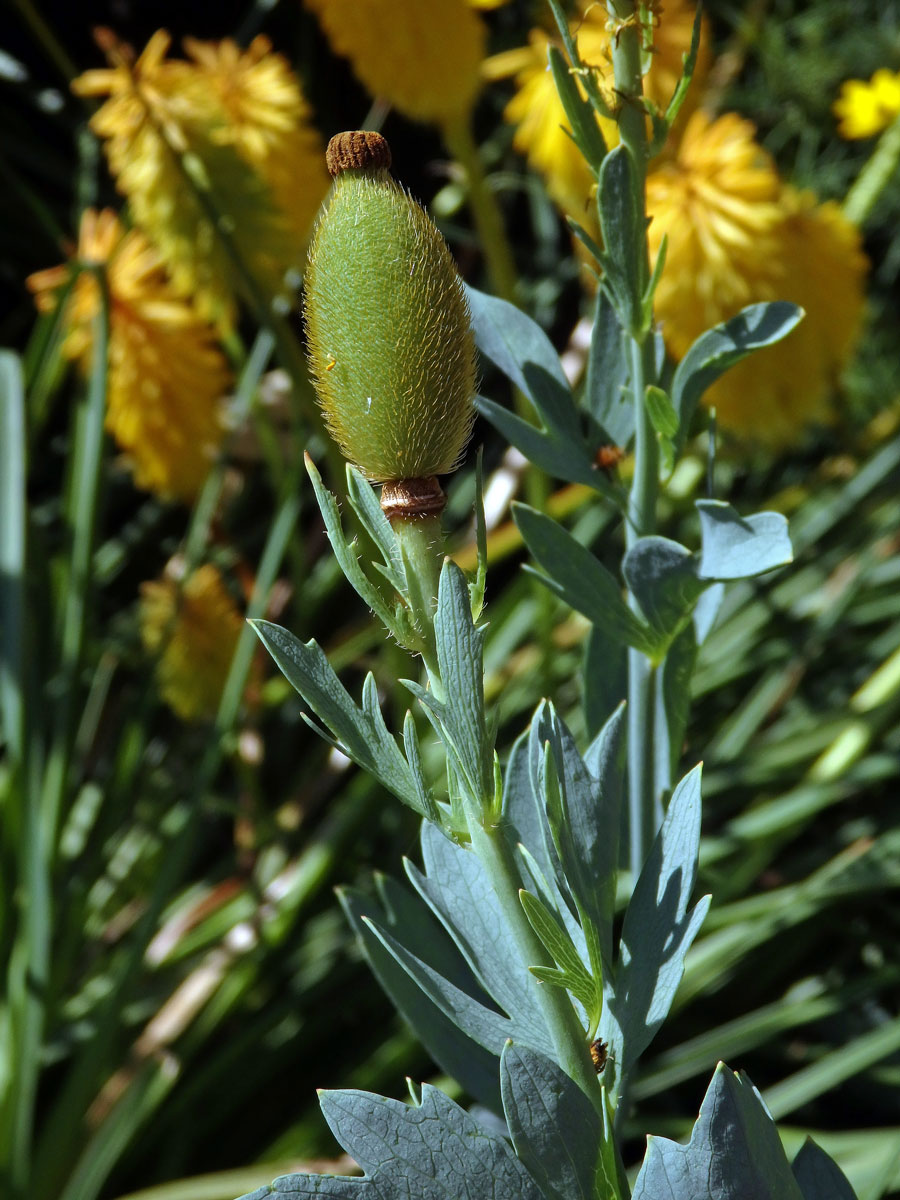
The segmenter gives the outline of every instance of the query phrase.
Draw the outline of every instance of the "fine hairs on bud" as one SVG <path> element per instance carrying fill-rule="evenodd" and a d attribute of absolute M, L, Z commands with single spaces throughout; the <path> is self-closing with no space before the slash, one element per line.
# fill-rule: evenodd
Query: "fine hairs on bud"
<path fill-rule="evenodd" d="M 427 214 L 389 175 L 391 156 L 387 141 L 375 132 L 355 131 L 337 135 L 328 146 L 327 163 L 335 181 L 312 238 L 304 292 L 304 306 L 311 372 L 329 430 L 345 456 L 373 482 L 416 480 L 449 472 L 456 467 L 472 428 L 476 376 L 474 343 L 463 286 L 445 242 Z"/>

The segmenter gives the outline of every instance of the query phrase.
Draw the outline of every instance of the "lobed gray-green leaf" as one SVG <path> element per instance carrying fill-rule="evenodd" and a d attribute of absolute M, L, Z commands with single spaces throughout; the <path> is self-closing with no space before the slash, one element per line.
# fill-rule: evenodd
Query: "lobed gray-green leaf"
<path fill-rule="evenodd" d="M 635 1185 L 632 1200 L 812 1200 L 812 1196 L 804 1196 L 791 1170 L 774 1124 L 755 1090 L 746 1078 L 737 1076 L 720 1063 L 705 1097 L 688 1145 L 684 1146 L 664 1138 L 650 1137 L 645 1159 Z M 816 1196 L 816 1200 L 831 1200 L 826 1194 Z"/>

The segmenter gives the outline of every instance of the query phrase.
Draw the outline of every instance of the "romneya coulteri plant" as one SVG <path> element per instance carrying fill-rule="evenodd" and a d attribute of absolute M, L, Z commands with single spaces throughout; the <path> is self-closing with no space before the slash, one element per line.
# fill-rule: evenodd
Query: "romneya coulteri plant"
<path fill-rule="evenodd" d="M 343 531 L 337 503 L 310 462 L 309 470 L 334 552 L 349 581 L 395 639 L 424 663 L 425 681 L 399 681 L 424 712 L 444 753 L 441 779 L 426 774 L 413 717 L 397 733 L 387 729 L 371 675 L 358 703 L 343 687 L 318 646 L 272 624 L 257 622 L 259 637 L 320 722 L 322 734 L 422 817 L 422 866 L 406 862 L 406 883 L 383 879 L 377 899 L 347 890 L 341 900 L 374 972 L 438 1064 L 477 1102 L 469 1112 L 432 1086 L 410 1086 L 410 1104 L 359 1091 L 325 1091 L 319 1097 L 327 1123 L 365 1174 L 355 1177 L 289 1174 L 252 1195 L 587 1200 L 847 1200 L 853 1193 L 836 1165 L 811 1141 L 789 1164 L 772 1121 L 749 1079 L 719 1064 L 687 1146 L 654 1137 L 631 1184 L 619 1142 L 633 1068 L 666 1017 L 711 897 L 694 898 L 701 815 L 701 768 L 677 777 L 691 671 L 728 581 L 762 574 L 792 559 L 786 521 L 776 513 L 744 515 L 717 499 L 698 499 L 699 547 L 687 547 L 654 533 L 658 491 L 679 457 L 703 391 L 743 357 L 785 336 L 803 315 L 790 303 L 757 304 L 701 336 L 679 364 L 667 364 L 653 320 L 653 296 L 663 257 L 649 270 L 644 199 L 645 163 L 665 139 L 689 83 L 697 38 L 667 112 L 653 111 L 642 97 L 653 15 L 625 0 L 609 0 L 616 111 L 579 58 L 559 2 L 550 0 L 568 57 L 551 48 L 549 62 L 577 143 L 595 175 L 600 242 L 573 226 L 595 263 L 599 281 L 587 376 L 580 394 L 573 393 L 545 333 L 512 305 L 463 287 L 437 229 L 390 177 L 390 151 L 378 133 L 338 134 L 328 149 L 334 188 L 314 236 L 304 298 L 312 367 L 327 422 L 348 460 L 347 499 L 382 560 L 363 563 Z M 601 732 L 581 749 L 551 703 L 543 702 L 501 766 L 484 700 L 481 620 L 486 574 L 483 519 L 476 511 L 480 563 L 471 580 L 443 554 L 439 475 L 453 469 L 470 432 L 476 345 L 532 403 L 537 425 L 481 397 L 477 408 L 528 458 L 555 478 L 588 486 L 622 514 L 625 548 L 619 580 L 549 516 L 520 503 L 515 517 L 542 582 L 591 623 L 585 702 Z M 597 450 L 605 443 L 632 449 L 635 470 L 627 492 L 596 467 Z M 627 647 L 627 690 L 620 700 L 599 676 Z M 607 151 L 596 115 L 618 119 L 621 144 Z M 623 919 L 615 921 L 620 863 L 631 890 Z"/>

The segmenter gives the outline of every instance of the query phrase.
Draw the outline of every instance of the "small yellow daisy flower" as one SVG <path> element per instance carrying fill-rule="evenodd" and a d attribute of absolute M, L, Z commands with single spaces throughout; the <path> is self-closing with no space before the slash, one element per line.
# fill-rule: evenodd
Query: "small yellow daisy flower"
<path fill-rule="evenodd" d="M 504 118 L 517 127 L 513 144 L 544 177 L 549 194 L 565 213 L 584 224 L 594 179 L 571 136 L 569 123 L 547 66 L 548 47 L 557 41 L 540 28 L 531 31 L 528 47 L 496 56 L 485 63 L 485 76 L 493 80 L 515 73 L 517 90 L 505 109 Z M 683 56 L 689 51 L 696 7 L 690 0 L 668 0 L 653 33 L 653 57 L 644 84 L 646 97 L 663 111 L 673 95 L 681 75 Z M 611 107 L 615 107 L 608 15 L 604 4 L 590 4 L 571 26 L 582 62 L 596 71 L 596 79 Z M 685 108 L 692 107 L 709 65 L 709 57 L 704 34 L 691 88 L 678 120 L 681 124 L 686 118 Z M 618 143 L 618 126 L 614 120 L 600 119 L 601 130 L 608 147 Z"/>
<path fill-rule="evenodd" d="M 139 617 L 142 641 L 148 653 L 158 655 L 157 678 L 161 696 L 177 715 L 185 720 L 215 716 L 243 624 L 242 618 L 217 568 L 207 563 L 193 572 L 180 588 L 174 572 L 167 572 L 162 579 L 141 585 Z"/>
<path fill-rule="evenodd" d="M 246 51 L 227 40 L 217 44 L 190 42 L 193 62 L 167 58 L 172 40 L 164 30 L 156 33 L 138 58 L 107 30 L 99 36 L 111 66 L 83 73 L 71 86 L 78 95 L 108 97 L 91 119 L 92 130 L 103 139 L 110 168 L 120 190 L 127 196 L 135 220 L 157 246 L 179 293 L 192 296 L 204 314 L 226 326 L 234 320 L 234 293 L 242 280 L 222 239 L 227 236 L 246 269 L 269 297 L 279 292 L 287 268 L 301 266 L 312 219 L 327 190 L 320 139 L 308 124 L 308 114 L 297 82 L 285 60 L 272 52 L 267 38 L 257 38 Z"/>
<path fill-rule="evenodd" d="M 699 112 L 691 118 L 676 158 L 648 176 L 649 242 L 655 260 L 664 234 L 668 235 L 667 259 L 654 304 L 669 353 L 680 360 L 696 337 L 710 326 L 728 319 L 749 303 L 784 299 L 803 306 L 807 316 L 787 338 L 740 363 L 707 391 L 703 402 L 716 408 L 721 426 L 770 445 L 787 445 L 810 421 L 827 419 L 832 390 L 855 345 L 862 315 L 867 264 L 858 233 L 833 203 L 818 204 L 814 196 L 782 185 L 771 158 L 755 143 L 752 126 L 731 113 L 714 120 Z"/>
<path fill-rule="evenodd" d="M 864 139 L 880 133 L 900 115 L 900 74 L 885 69 L 877 70 L 868 82 L 860 80 L 850 80 L 844 83 L 839 96 L 833 107 L 834 114 L 839 120 L 838 132 L 844 139 Z"/>
<path fill-rule="evenodd" d="M 192 501 L 204 480 L 223 437 L 222 399 L 231 377 L 212 327 L 171 287 L 158 253 L 139 230 L 126 231 L 115 212 L 88 210 L 83 213 L 76 256 L 82 264 L 104 267 L 110 301 L 108 381 L 106 427 L 129 459 L 137 485 L 169 498 Z M 81 271 L 67 302 L 63 353 L 89 371 L 93 352 L 93 322 L 101 306 L 100 286 L 93 271 Z M 58 292 L 70 275 L 70 266 L 59 266 L 31 275 L 27 282 L 42 313 L 55 310 Z"/>
<path fill-rule="evenodd" d="M 484 24 L 464 0 L 335 0 L 306 0 L 307 7 L 314 12 L 336 53 L 349 59 L 356 75 L 373 96 L 383 98 L 409 118 L 440 123 L 454 120 L 468 114 L 480 85 L 479 68 L 484 53 L 486 32 Z"/>

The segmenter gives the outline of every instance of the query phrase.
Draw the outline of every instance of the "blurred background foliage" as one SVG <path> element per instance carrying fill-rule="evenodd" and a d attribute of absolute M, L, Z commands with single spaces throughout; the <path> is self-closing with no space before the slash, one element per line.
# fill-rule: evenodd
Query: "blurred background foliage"
<path fill-rule="evenodd" d="M 41 1200 L 229 1198 L 292 1166 L 336 1154 L 315 1102 L 316 1086 L 357 1086 L 403 1096 L 405 1076 L 432 1078 L 435 1071 L 379 993 L 345 928 L 331 889 L 372 880 L 417 850 L 414 819 L 309 732 L 298 699 L 258 654 L 241 618 L 262 613 L 319 642 L 349 680 L 372 669 L 397 726 L 405 703 L 391 682 L 411 670 L 404 654 L 385 642 L 335 568 L 300 461 L 306 447 L 343 487 L 306 383 L 296 291 L 306 221 L 325 189 L 318 152 L 333 132 L 377 123 L 391 140 L 397 177 L 432 209 L 469 283 L 514 297 L 546 327 L 576 376 L 585 354 L 577 329 L 591 298 L 561 215 L 504 118 L 531 29 L 549 26 L 541 3 L 467 6 L 427 5 L 394 2 L 391 42 L 379 6 L 290 0 L 219 4 L 16 0 L 7 10 L 0 64 L 0 336 L 4 417 L 2 451 L 5 760 L 0 767 L 0 940 L 7 974 L 0 1079 L 0 1170 L 5 1195 Z M 710 485 L 744 512 L 774 506 L 791 516 L 797 560 L 791 570 L 732 588 L 699 663 L 683 763 L 707 762 L 702 882 L 715 901 L 675 1006 L 634 1087 L 634 1160 L 646 1132 L 686 1134 L 716 1060 L 747 1069 L 794 1146 L 811 1129 L 850 1174 L 861 1200 L 900 1193 L 900 542 L 899 173 L 893 172 L 861 228 L 870 265 L 862 330 L 824 426 L 795 421 L 776 447 L 723 429 Z M 900 67 L 900 3 L 710 0 L 704 107 L 749 118 L 783 181 L 841 203 L 875 143 L 838 138 L 832 107 L 845 80 Z M 514 493 L 545 506 L 602 555 L 614 522 L 592 493 L 539 476 L 479 422 L 473 444 L 484 444 L 491 524 L 486 688 L 507 747 L 545 694 L 584 732 L 583 698 L 616 690 L 608 665 L 585 661 L 585 625 L 530 581 L 506 507 Z M 133 174 L 118 193 L 91 118 L 128 65 L 164 27 L 180 64 L 184 37 L 220 47 L 189 52 L 197 73 L 148 71 L 155 122 L 136 151 L 128 110 L 108 117 Z M 693 489 L 707 487 L 703 431 L 668 486 L 661 529 L 691 544 Z M 461 563 L 471 562 L 472 457 L 451 483 L 448 522 Z M 239 56 L 230 38 L 258 65 L 240 126 L 226 84 Z M 485 366 L 484 394 L 515 402 Z"/>

